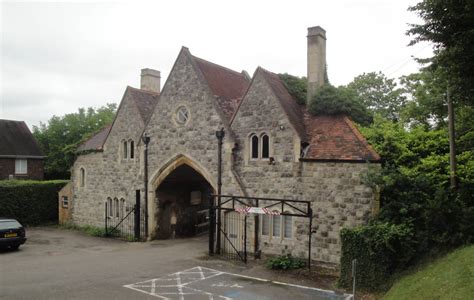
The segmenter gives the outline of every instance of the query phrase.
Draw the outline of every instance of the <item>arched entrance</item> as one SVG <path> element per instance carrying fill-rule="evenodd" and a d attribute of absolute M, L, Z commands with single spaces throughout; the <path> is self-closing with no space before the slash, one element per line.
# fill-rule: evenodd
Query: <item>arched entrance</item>
<path fill-rule="evenodd" d="M 166 239 L 176 237 L 187 237 L 202 233 L 207 231 L 207 218 L 209 207 L 209 195 L 215 192 L 212 186 L 203 175 L 188 164 L 183 161 L 178 164 L 174 164 L 159 176 L 159 182 L 154 186 L 155 192 L 155 204 L 156 210 L 155 215 L 156 225 L 155 237 L 158 239 Z"/>

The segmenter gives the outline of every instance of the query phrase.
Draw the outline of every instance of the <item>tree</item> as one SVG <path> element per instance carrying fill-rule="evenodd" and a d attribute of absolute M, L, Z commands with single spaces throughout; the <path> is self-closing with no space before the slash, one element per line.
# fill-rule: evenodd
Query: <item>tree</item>
<path fill-rule="evenodd" d="M 404 93 L 408 100 L 404 109 L 401 114 L 401 118 L 404 123 L 412 127 L 422 125 L 426 128 L 431 128 L 435 129 L 439 128 L 446 127 L 446 123 L 447 111 L 445 98 L 446 86 L 446 82 L 430 70 L 424 70 L 420 72 L 401 77 L 400 81 L 403 87 Z"/>
<path fill-rule="evenodd" d="M 347 88 L 354 90 L 358 96 L 363 105 L 374 112 L 379 114 L 385 118 L 395 121 L 399 119 L 401 110 L 403 109 L 406 103 L 406 99 L 403 93 L 403 89 L 397 88 L 397 84 L 394 79 L 387 78 L 382 72 L 372 72 L 370 73 L 364 73 L 354 78 L 352 82 L 347 85 Z"/>
<path fill-rule="evenodd" d="M 75 152 L 78 145 L 108 124 L 112 122 L 115 115 L 116 108 L 116 104 L 108 104 L 97 109 L 91 107 L 86 109 L 80 108 L 77 113 L 67 114 L 61 117 L 53 116 L 46 124 L 41 122 L 39 126 L 33 126 L 33 134 L 40 144 L 47 157 L 45 163 L 45 178 L 50 179 L 68 179 L 70 175 L 69 170 L 73 163 L 75 158 Z"/>
<path fill-rule="evenodd" d="M 425 41 L 434 43 L 434 56 L 428 60 L 422 61 L 428 64 L 427 68 L 439 74 L 448 81 L 455 100 L 473 104 L 474 100 L 474 2 L 470 0 L 447 1 L 443 0 L 425 0 L 408 9 L 417 13 L 425 23 L 421 24 L 411 24 L 411 28 L 407 33 L 413 37 L 410 45 Z"/>
<path fill-rule="evenodd" d="M 403 87 L 404 93 L 407 98 L 407 103 L 405 108 L 401 114 L 401 119 L 405 125 L 413 128 L 422 125 L 427 129 L 441 129 L 447 127 L 447 118 L 448 114 L 446 98 L 447 81 L 439 74 L 428 69 L 424 69 L 419 72 L 402 77 L 400 81 Z M 474 149 L 474 120 L 471 115 L 474 115 L 474 106 L 467 103 L 459 102 L 455 108 L 456 122 L 456 141 L 458 149 L 458 153 Z"/>
<path fill-rule="evenodd" d="M 453 103 L 463 103 L 472 105 L 474 101 L 474 2 L 470 0 L 447 1 L 441 0 L 425 0 L 408 9 L 416 12 L 423 20 L 425 24 L 412 24 L 408 34 L 414 36 L 411 45 L 423 41 L 428 41 L 434 43 L 434 56 L 426 61 L 430 65 L 426 68 L 438 74 L 447 83 L 446 95 L 447 99 L 450 143 L 451 181 L 451 188 L 456 189 L 456 157 L 454 115 Z"/>

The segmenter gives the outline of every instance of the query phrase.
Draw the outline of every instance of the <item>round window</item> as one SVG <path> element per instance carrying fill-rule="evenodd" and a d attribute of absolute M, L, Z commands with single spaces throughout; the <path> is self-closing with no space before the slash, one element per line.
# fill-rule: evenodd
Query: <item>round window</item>
<path fill-rule="evenodd" d="M 177 110 L 176 115 L 176 119 L 179 124 L 186 124 L 189 119 L 189 113 L 186 107 L 184 106 L 180 106 Z"/>

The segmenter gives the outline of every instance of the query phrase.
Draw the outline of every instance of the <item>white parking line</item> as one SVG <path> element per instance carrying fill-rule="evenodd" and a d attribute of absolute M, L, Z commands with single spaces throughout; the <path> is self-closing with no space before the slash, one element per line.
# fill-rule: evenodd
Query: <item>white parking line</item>
<path fill-rule="evenodd" d="M 222 275 L 244 278 L 262 282 L 269 283 L 303 289 L 316 291 L 327 296 L 333 296 L 336 298 L 348 300 L 353 296 L 349 294 L 337 294 L 333 291 L 311 287 L 269 280 L 251 276 L 220 271 L 208 268 L 199 266 L 171 274 L 165 276 L 131 284 L 124 285 L 123 287 L 138 291 L 147 294 L 147 295 L 169 300 L 174 299 L 185 300 L 185 296 L 198 295 L 206 297 L 210 300 L 216 299 L 222 299 L 229 300 L 234 299 L 223 295 L 216 294 L 189 286 L 189 285 Z M 245 288 L 237 283 L 231 283 L 219 282 L 221 283 L 209 285 L 209 288 L 238 288 L 242 289 Z"/>

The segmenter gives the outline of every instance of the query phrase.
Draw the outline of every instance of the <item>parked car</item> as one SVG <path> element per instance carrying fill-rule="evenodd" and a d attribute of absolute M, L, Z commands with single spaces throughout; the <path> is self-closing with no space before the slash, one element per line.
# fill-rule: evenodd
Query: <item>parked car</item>
<path fill-rule="evenodd" d="M 0 248 L 5 249 L 10 249 L 17 250 L 21 244 L 25 243 L 26 239 L 25 229 L 18 221 L 14 219 L 0 218 Z"/>

